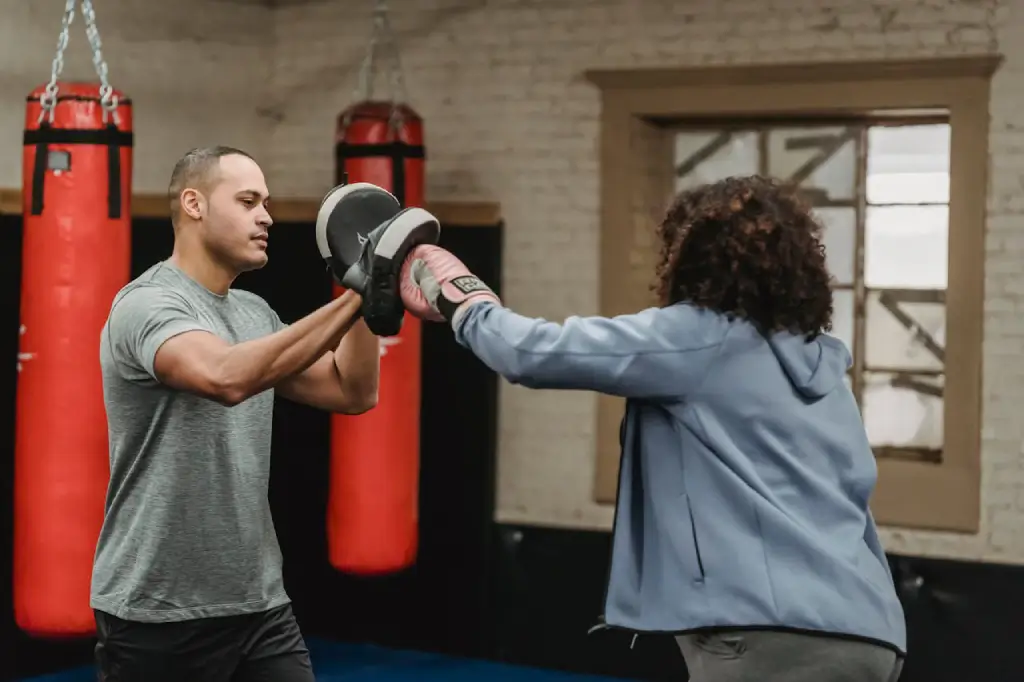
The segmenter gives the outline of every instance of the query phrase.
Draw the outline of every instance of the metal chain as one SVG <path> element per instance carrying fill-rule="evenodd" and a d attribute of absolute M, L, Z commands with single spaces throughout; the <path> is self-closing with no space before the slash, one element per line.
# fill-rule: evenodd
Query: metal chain
<path fill-rule="evenodd" d="M 390 55 L 393 61 L 391 72 L 391 98 L 393 103 L 404 103 L 406 95 L 400 52 L 391 26 L 387 3 L 383 0 L 377 0 L 377 16 L 381 31 L 385 38 Z"/>
<path fill-rule="evenodd" d="M 353 96 L 353 101 L 372 100 L 374 92 L 375 74 L 379 56 L 389 56 L 392 62 L 390 76 L 391 126 L 396 127 L 402 119 L 400 105 L 405 102 L 406 94 L 404 76 L 398 46 L 393 34 L 389 19 L 389 10 L 386 0 L 375 0 L 373 11 L 373 29 L 365 56 L 362 62 Z M 350 121 L 351 113 L 345 122 L 346 128 Z"/>
<path fill-rule="evenodd" d="M 96 16 L 91 0 L 81 0 L 81 8 L 83 17 L 86 23 L 86 31 L 88 40 L 92 49 L 93 63 L 101 83 L 100 94 L 104 122 L 108 122 L 108 118 L 112 113 L 115 123 L 119 122 L 117 113 L 118 97 L 113 93 L 113 89 L 108 80 L 108 68 L 102 53 L 102 43 L 96 23 Z"/>
<path fill-rule="evenodd" d="M 63 56 L 69 41 L 69 30 L 74 18 L 76 4 L 76 0 L 66 0 L 61 29 L 58 39 L 56 53 L 52 63 L 50 80 L 40 98 L 41 110 L 39 120 L 40 124 L 47 116 L 51 124 L 53 122 L 54 108 L 56 104 L 58 91 L 57 81 L 63 70 L 64 64 Z"/>
<path fill-rule="evenodd" d="M 86 25 L 86 32 L 93 56 L 93 64 L 100 81 L 100 101 L 103 112 L 103 119 L 106 123 L 112 115 L 115 123 L 120 122 L 117 112 L 118 100 L 108 79 L 108 68 L 102 54 L 102 44 L 96 22 L 96 14 L 91 0 L 80 0 L 81 9 Z M 59 89 L 57 82 L 64 68 L 64 53 L 69 43 L 69 30 L 75 15 L 76 0 L 66 0 L 61 30 L 58 40 L 57 49 L 51 69 L 51 78 L 40 98 L 41 107 L 40 122 L 46 117 L 52 124 Z"/>
<path fill-rule="evenodd" d="M 353 101 L 359 101 L 363 99 L 372 100 L 374 81 L 373 76 L 375 59 L 379 38 L 380 27 L 379 10 L 375 8 L 374 13 L 374 25 L 364 58 L 361 65 L 357 82 L 353 94 Z"/>
<path fill-rule="evenodd" d="M 381 21 L 384 34 L 387 38 L 389 49 L 393 62 L 390 75 L 391 97 L 392 107 L 390 121 L 391 128 L 396 130 L 402 121 L 401 106 L 406 100 L 405 82 L 399 49 L 390 24 L 390 18 L 384 0 L 378 0 L 379 6 L 383 6 L 382 17 Z"/>

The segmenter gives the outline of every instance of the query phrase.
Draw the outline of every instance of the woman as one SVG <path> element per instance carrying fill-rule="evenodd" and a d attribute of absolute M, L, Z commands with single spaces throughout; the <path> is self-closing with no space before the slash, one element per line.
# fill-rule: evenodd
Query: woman
<path fill-rule="evenodd" d="M 729 178 L 679 194 L 660 226 L 661 255 L 657 270 L 658 307 L 614 318 L 572 317 L 561 324 L 524 317 L 509 310 L 450 253 L 433 246 L 416 249 L 405 265 L 403 297 L 412 312 L 425 318 L 450 320 L 458 341 L 509 381 L 534 388 L 587 389 L 626 398 L 619 486 L 609 582 L 604 606 L 606 625 L 641 632 L 675 633 L 693 681 L 892 682 L 898 678 L 906 644 L 904 617 L 868 505 L 878 472 L 855 399 L 843 380 L 852 360 L 844 344 L 831 335 L 832 296 L 819 223 L 794 194 L 768 178 Z"/>

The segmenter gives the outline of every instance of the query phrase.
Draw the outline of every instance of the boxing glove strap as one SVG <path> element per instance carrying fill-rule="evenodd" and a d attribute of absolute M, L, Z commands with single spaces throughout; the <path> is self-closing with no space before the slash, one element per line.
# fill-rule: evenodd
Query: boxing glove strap
<path fill-rule="evenodd" d="M 445 319 L 454 322 L 456 310 L 464 304 L 482 294 L 489 298 L 497 298 L 492 289 L 476 276 L 470 274 L 456 277 L 445 283 L 455 288 L 459 295 L 455 300 L 446 295 L 443 287 L 436 303 L 438 310 Z"/>

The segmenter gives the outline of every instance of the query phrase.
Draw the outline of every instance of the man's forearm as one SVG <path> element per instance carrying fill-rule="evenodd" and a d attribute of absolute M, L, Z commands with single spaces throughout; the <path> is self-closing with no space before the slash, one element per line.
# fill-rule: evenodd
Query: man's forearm
<path fill-rule="evenodd" d="M 341 340 L 334 352 L 334 361 L 344 393 L 351 396 L 361 396 L 371 402 L 375 402 L 379 387 L 380 363 L 380 339 L 371 332 L 364 322 L 359 320 Z"/>
<path fill-rule="evenodd" d="M 342 338 L 359 318 L 361 299 L 355 292 L 348 291 L 327 304 L 276 333 L 257 339 L 237 344 L 226 350 L 217 370 L 225 385 L 230 386 L 240 399 L 245 399 L 271 388 L 282 380 L 302 372 L 331 349 L 339 345 Z"/>

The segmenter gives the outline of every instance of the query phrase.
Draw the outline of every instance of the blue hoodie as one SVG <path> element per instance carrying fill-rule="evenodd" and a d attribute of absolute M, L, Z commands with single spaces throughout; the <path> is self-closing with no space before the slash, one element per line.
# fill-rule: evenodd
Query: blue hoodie
<path fill-rule="evenodd" d="M 842 380 L 852 361 L 843 342 L 824 334 L 811 341 L 785 332 L 765 337 L 747 322 L 684 304 L 611 318 L 570 318 L 561 324 L 524 317 L 491 302 L 471 305 L 456 323 L 456 339 L 507 381 L 533 388 L 589 390 L 626 398 L 626 410 L 621 429 L 622 450 L 610 572 L 604 607 L 605 624 L 638 632 L 684 632 L 702 628 L 770 628 L 862 638 L 906 653 L 905 618 L 869 506 L 878 471 L 853 394 Z"/>

